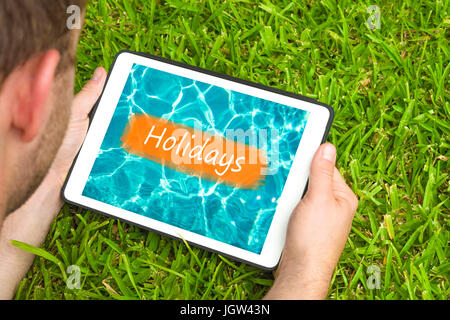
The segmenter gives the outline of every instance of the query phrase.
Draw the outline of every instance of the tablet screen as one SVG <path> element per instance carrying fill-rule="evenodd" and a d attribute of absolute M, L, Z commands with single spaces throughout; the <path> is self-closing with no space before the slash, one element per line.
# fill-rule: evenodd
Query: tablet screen
<path fill-rule="evenodd" d="M 256 97 L 134 63 L 82 192 L 83 196 L 199 234 L 257 254 L 261 253 L 265 240 L 308 119 L 309 112 Z"/>

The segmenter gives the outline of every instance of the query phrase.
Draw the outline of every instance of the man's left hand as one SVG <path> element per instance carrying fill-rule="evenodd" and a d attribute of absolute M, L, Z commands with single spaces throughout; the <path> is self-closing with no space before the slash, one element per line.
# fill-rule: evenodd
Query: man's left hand
<path fill-rule="evenodd" d="M 0 231 L 0 299 L 12 299 L 17 286 L 30 267 L 35 256 L 12 245 L 9 240 L 17 240 L 38 247 L 42 244 L 46 237 L 52 222 L 60 210 L 63 204 L 60 194 L 63 183 L 74 159 L 85 137 L 89 123 L 88 115 L 101 93 L 106 79 L 106 72 L 104 68 L 98 67 L 92 78 L 74 98 L 71 111 L 71 115 L 65 137 L 46 176 L 30 198 L 19 208 L 7 216 Z"/>

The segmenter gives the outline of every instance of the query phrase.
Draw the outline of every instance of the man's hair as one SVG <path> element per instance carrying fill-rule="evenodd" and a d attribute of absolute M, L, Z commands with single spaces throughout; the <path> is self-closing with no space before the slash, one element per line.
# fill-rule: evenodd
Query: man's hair
<path fill-rule="evenodd" d="M 78 5 L 82 10 L 87 0 L 0 0 L 0 88 L 3 82 L 14 69 L 24 63 L 36 53 L 45 52 L 46 50 L 55 49 L 60 52 L 61 58 L 57 72 L 72 64 L 75 59 L 75 54 L 69 50 L 72 39 L 70 31 L 66 26 L 66 22 L 69 17 L 66 9 L 71 5 Z"/>

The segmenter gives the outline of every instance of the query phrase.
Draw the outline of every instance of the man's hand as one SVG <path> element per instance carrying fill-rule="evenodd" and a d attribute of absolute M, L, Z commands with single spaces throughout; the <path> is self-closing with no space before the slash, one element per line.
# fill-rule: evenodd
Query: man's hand
<path fill-rule="evenodd" d="M 92 78 L 74 98 L 72 106 L 71 115 L 65 137 L 48 173 L 40 185 L 26 203 L 9 215 L 4 221 L 0 234 L 0 299 L 12 299 L 17 286 L 33 262 L 34 255 L 14 247 L 9 240 L 16 240 L 36 246 L 40 246 L 47 235 L 50 225 L 64 204 L 60 197 L 61 188 L 72 163 L 85 137 L 89 122 L 88 115 L 102 91 L 106 77 L 106 71 L 102 68 L 97 68 Z"/>
<path fill-rule="evenodd" d="M 335 166 L 336 156 L 336 149 L 331 143 L 325 143 L 319 147 L 311 164 L 308 191 L 292 214 L 289 222 L 285 246 L 273 287 L 264 299 L 322 299 L 326 297 L 332 275 L 344 247 L 351 228 L 352 220 L 358 204 L 356 196 L 347 185 Z"/>

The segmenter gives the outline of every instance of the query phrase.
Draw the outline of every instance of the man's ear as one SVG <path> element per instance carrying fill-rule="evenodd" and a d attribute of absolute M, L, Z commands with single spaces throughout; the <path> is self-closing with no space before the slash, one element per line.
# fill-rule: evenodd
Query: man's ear
<path fill-rule="evenodd" d="M 16 96 L 17 100 L 14 104 L 12 119 L 13 121 L 12 125 L 21 132 L 21 140 L 24 142 L 30 142 L 38 135 L 45 123 L 45 116 L 49 111 L 45 105 L 49 96 L 57 67 L 61 56 L 57 50 L 49 50 L 45 52 L 37 54 L 28 60 L 20 69 L 17 78 L 15 79 L 18 83 L 12 84 L 17 87 Z"/>

